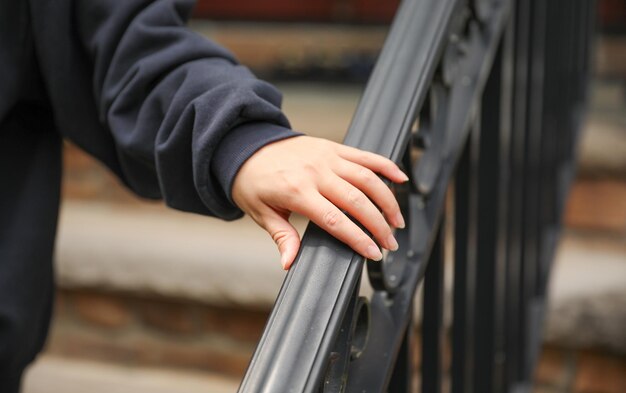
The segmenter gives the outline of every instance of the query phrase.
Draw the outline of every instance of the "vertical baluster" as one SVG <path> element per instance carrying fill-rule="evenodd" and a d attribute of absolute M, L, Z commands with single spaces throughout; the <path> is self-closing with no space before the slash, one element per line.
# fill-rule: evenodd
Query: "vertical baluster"
<path fill-rule="evenodd" d="M 566 135 L 566 144 L 568 156 L 573 156 L 575 146 L 574 119 L 574 108 L 576 93 L 574 89 L 575 71 L 575 60 L 574 55 L 577 35 L 576 32 L 581 26 L 575 25 L 575 5 L 576 1 L 570 1 L 566 3 L 562 3 L 563 22 L 562 31 L 560 32 L 561 40 L 561 47 L 563 52 L 561 60 L 561 64 L 562 102 L 560 109 L 559 116 L 562 123 L 563 131 Z"/>
<path fill-rule="evenodd" d="M 540 330 L 542 315 L 541 304 L 537 303 L 535 297 L 537 286 L 537 270 L 539 266 L 540 244 L 539 223 L 540 181 L 540 155 L 542 139 L 543 79 L 543 61 L 546 19 L 545 10 L 546 4 L 545 0 L 531 0 L 532 22 L 529 67 L 530 65 L 527 122 L 527 140 L 525 154 L 525 173 L 526 177 L 524 195 L 523 233 L 524 239 L 522 271 L 523 271 L 522 300 L 523 304 L 522 308 L 526 319 L 524 326 L 525 332 L 522 343 L 525 353 L 522 368 L 522 379 L 528 383 L 531 379 L 541 334 Z"/>
<path fill-rule="evenodd" d="M 560 58 L 559 48 L 568 45 L 560 39 L 555 29 L 558 24 L 557 15 L 553 12 L 558 5 L 554 0 L 546 3 L 547 24 L 544 35 L 545 39 L 543 59 L 543 84 L 542 88 L 543 108 L 541 116 L 542 140 L 540 147 L 540 170 L 538 174 L 540 187 L 539 206 L 539 217 L 537 227 L 537 232 L 539 236 L 538 267 L 536 274 L 536 284 L 535 293 L 542 300 L 545 296 L 545 292 L 554 245 L 556 238 L 556 207 L 558 180 L 557 159 L 563 147 L 567 145 L 567 126 L 556 119 L 555 112 L 567 90 L 559 91 L 553 88 L 565 69 L 556 67 L 555 58 Z M 559 8 L 559 12 L 566 13 L 564 9 Z"/>
<path fill-rule="evenodd" d="M 506 344 L 506 391 L 515 391 L 516 387 L 522 376 L 522 362 L 524 354 L 523 329 L 526 320 L 522 305 L 522 252 L 524 248 L 523 227 L 525 178 L 524 156 L 526 140 L 526 133 L 529 80 L 529 46 L 531 23 L 531 9 L 529 0 L 519 0 L 515 3 L 513 18 L 515 26 L 513 64 L 513 96 L 511 120 L 512 136 L 510 151 L 510 167 L 511 173 L 508 202 L 509 209 L 508 232 L 508 257 L 506 287 L 506 321 L 507 327 Z"/>
<path fill-rule="evenodd" d="M 576 69 L 574 79 L 577 89 L 577 94 L 576 96 L 578 104 L 581 105 L 581 111 L 583 108 L 585 93 L 585 83 L 584 72 L 586 59 L 587 37 L 589 33 L 590 21 L 589 15 L 587 13 L 587 3 L 594 3 L 593 1 L 587 0 L 577 0 L 575 5 L 577 14 L 577 22 L 575 25 L 577 26 L 576 43 L 576 56 L 575 63 Z"/>
<path fill-rule="evenodd" d="M 546 100 L 552 100 L 551 105 L 546 105 L 546 116 L 548 120 L 546 127 L 555 134 L 555 150 L 552 162 L 555 167 L 557 178 L 554 184 L 556 188 L 554 198 L 552 202 L 552 222 L 555 227 L 560 226 L 561 215 L 569 188 L 568 184 L 573 170 L 570 164 L 573 142 L 574 135 L 571 128 L 571 122 L 565 123 L 559 114 L 561 110 L 560 106 L 564 100 L 563 83 L 561 79 L 563 61 L 560 47 L 563 35 L 557 22 L 548 25 L 547 37 L 559 37 L 550 39 L 546 45 L 550 45 L 546 50 Z M 549 19 L 562 18 L 562 4 L 551 2 L 548 7 Z M 567 117 L 573 116 L 573 107 L 568 106 Z M 546 266 L 546 283 L 549 273 L 549 266 Z M 570 80 L 568 84 L 576 84 L 575 80 Z"/>
<path fill-rule="evenodd" d="M 588 100 L 589 92 L 589 84 L 591 76 L 592 51 L 593 47 L 593 36 L 595 32 L 596 22 L 596 7 L 597 5 L 595 0 L 588 0 L 583 2 L 587 22 L 586 27 L 586 32 L 583 43 L 584 47 L 583 72 L 583 79 L 585 94 L 585 100 Z"/>
<path fill-rule="evenodd" d="M 499 100 L 500 53 L 498 53 L 483 93 L 479 120 L 477 120 L 474 132 L 479 135 L 478 192 L 477 204 L 476 281 L 474 328 L 474 364 L 480 366 L 474 368 L 474 375 L 473 379 L 475 392 L 488 393 L 493 392 L 494 352 L 494 301 L 493 296 L 494 288 L 495 246 L 496 230 L 495 225 L 498 201 L 496 193 L 498 182 L 497 154 L 498 136 Z"/>
<path fill-rule="evenodd" d="M 476 266 L 476 211 L 478 183 L 478 132 L 474 129 L 465 145 L 463 152 L 457 167 L 454 198 L 455 203 L 454 238 L 454 272 L 452 346 L 452 393 L 471 393 L 473 388 L 474 362 L 474 321 Z"/>
<path fill-rule="evenodd" d="M 436 393 L 441 392 L 443 375 L 442 368 L 443 344 L 443 295 L 444 285 L 443 281 L 444 275 L 444 223 L 445 218 L 440 221 L 437 233 L 425 272 L 424 285 L 423 308 L 422 337 L 422 393 Z"/>
<path fill-rule="evenodd" d="M 408 393 L 413 391 L 412 386 L 414 369 L 413 354 L 413 331 L 412 314 L 409 318 L 406 331 L 397 357 L 396 362 L 388 389 L 388 392 Z M 413 306 L 411 306 L 409 310 L 413 311 Z"/>
<path fill-rule="evenodd" d="M 502 231 L 499 235 L 496 256 L 498 260 L 496 295 L 495 301 L 497 310 L 496 329 L 498 333 L 496 340 L 496 373 L 494 383 L 494 391 L 504 393 L 507 389 L 508 357 L 507 350 L 508 328 L 507 312 L 509 306 L 507 296 L 508 271 L 510 262 L 509 235 L 511 212 L 509 193 L 512 181 L 511 148 L 513 136 L 514 68 L 515 23 L 512 16 L 505 33 L 502 51 L 502 83 L 500 105 L 500 132 L 499 155 L 500 177 L 499 198 L 501 202 L 499 206 L 500 218 L 498 224 Z"/>
<path fill-rule="evenodd" d="M 502 392 L 504 359 L 503 316 L 505 311 L 504 296 L 506 274 L 507 204 L 506 200 L 509 172 L 507 164 L 510 132 L 510 124 L 507 124 L 510 99 L 510 89 L 504 90 L 503 74 L 505 42 L 503 41 L 498 51 L 483 94 L 480 120 L 480 156 L 478 170 L 478 201 L 477 262 L 476 283 L 475 348 L 481 349 L 474 351 L 474 363 L 481 366 L 475 368 L 474 385 L 474 392 Z"/>

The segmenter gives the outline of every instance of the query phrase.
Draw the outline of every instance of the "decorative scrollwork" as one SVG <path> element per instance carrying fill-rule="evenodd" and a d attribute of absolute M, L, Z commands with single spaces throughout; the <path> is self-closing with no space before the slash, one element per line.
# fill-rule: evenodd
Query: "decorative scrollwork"
<path fill-rule="evenodd" d="M 468 49 L 466 40 L 467 36 L 468 25 L 472 20 L 472 11 L 468 8 L 464 8 L 456 14 L 452 22 L 451 32 L 441 62 L 441 72 L 442 80 L 445 86 L 451 86 L 459 76 L 460 61 L 467 53 Z"/>
<path fill-rule="evenodd" d="M 487 20 L 490 18 L 496 4 L 500 0 L 472 0 L 471 5 L 472 11 L 476 19 L 482 22 Z"/>
<path fill-rule="evenodd" d="M 431 88 L 429 105 L 420 113 L 420 127 L 418 133 L 424 135 L 422 138 L 428 141 L 428 145 L 417 162 L 412 163 L 411 171 L 414 185 L 417 191 L 422 195 L 426 197 L 431 193 L 436 180 L 440 173 L 442 167 L 443 161 L 442 151 L 446 136 L 448 109 L 447 90 L 442 84 L 434 82 Z"/>
<path fill-rule="evenodd" d="M 403 185 L 395 188 L 395 192 L 399 202 L 402 211 L 407 220 L 407 228 L 396 230 L 395 236 L 399 245 L 398 251 L 388 253 L 384 256 L 383 260 L 379 262 L 368 260 L 367 265 L 368 276 L 372 287 L 376 290 L 385 291 L 392 295 L 400 285 L 405 271 L 406 265 L 414 254 L 411 250 L 410 238 L 411 219 L 411 215 L 406 213 L 409 211 L 410 202 L 409 198 L 410 192 L 409 185 Z"/>

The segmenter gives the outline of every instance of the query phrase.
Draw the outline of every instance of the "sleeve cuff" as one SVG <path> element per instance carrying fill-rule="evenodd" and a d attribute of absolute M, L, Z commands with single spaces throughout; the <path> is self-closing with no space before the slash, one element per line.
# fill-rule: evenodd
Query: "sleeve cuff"
<path fill-rule="evenodd" d="M 244 162 L 258 150 L 268 144 L 274 142 L 303 134 L 282 126 L 270 123 L 262 122 L 249 122 L 241 125 L 231 130 L 221 141 L 217 148 L 213 158 L 212 167 L 213 174 L 223 189 L 225 194 L 230 202 L 235 205 L 231 196 L 234 179 Z"/>

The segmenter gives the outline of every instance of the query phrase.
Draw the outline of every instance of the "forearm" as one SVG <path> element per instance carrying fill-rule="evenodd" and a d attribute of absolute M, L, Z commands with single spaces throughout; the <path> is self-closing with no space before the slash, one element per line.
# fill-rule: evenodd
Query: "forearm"
<path fill-rule="evenodd" d="M 221 174 L 233 176 L 244 161 L 259 148 L 270 142 L 294 135 L 280 109 L 281 95 L 273 86 L 257 79 L 226 50 L 191 31 L 184 25 L 194 2 L 188 1 L 91 0 L 33 1 L 37 36 L 43 77 L 46 81 L 60 132 L 111 167 L 134 192 L 145 197 L 162 197 L 171 207 L 230 219 L 240 216 L 241 212 L 228 198 L 231 179 Z M 245 152 L 228 159 L 215 160 L 219 150 L 230 151 L 239 149 Z M 225 138 L 232 132 L 241 136 L 237 138 Z M 246 132 L 237 131 L 245 124 Z"/>

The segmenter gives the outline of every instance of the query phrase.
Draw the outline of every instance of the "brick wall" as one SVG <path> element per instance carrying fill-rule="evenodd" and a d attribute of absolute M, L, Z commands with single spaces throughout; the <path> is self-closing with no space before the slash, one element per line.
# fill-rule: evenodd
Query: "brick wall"
<path fill-rule="evenodd" d="M 249 310 L 218 307 L 186 301 L 144 296 L 136 296 L 91 290 L 73 290 L 63 289 L 58 292 L 53 327 L 48 344 L 47 353 L 66 357 L 104 361 L 130 366 L 154 366 L 175 369 L 214 372 L 237 379 L 242 378 L 252 353 L 261 334 L 268 315 L 267 310 Z M 543 349 L 536 372 L 534 392 L 621 393 L 626 392 L 626 359 L 622 356 L 608 353 L 548 346 Z M 419 370 L 420 364 L 420 332 L 416 332 L 413 351 L 414 362 Z M 451 359 L 449 349 L 449 342 L 445 341 L 444 372 L 449 373 Z M 414 384 L 419 383 L 419 376 L 415 376 Z"/>
<path fill-rule="evenodd" d="M 77 358 L 106 361 L 133 366 L 154 366 L 211 371 L 238 378 L 242 376 L 263 329 L 269 312 L 262 310 L 218 307 L 181 300 L 106 292 L 95 290 L 78 290 L 60 289 L 57 294 L 55 315 L 47 349 L 47 353 Z"/>

